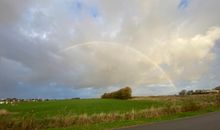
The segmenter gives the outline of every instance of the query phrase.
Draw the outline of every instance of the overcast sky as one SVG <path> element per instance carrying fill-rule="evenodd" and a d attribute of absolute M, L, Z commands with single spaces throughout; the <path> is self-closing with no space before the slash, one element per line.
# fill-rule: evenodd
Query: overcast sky
<path fill-rule="evenodd" d="M 153 95 L 174 94 L 183 89 L 209 89 L 220 85 L 220 15 L 219 0 L 21 0 L 17 1 L 11 0 L 0 0 L 0 98 L 12 97 L 23 98 L 43 98 L 98 97 L 102 94 L 128 85 L 132 87 L 134 95 Z"/>

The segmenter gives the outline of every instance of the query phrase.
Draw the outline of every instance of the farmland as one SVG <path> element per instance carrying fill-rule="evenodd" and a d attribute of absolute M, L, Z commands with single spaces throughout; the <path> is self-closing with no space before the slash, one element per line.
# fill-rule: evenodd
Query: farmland
<path fill-rule="evenodd" d="M 85 113 L 89 115 L 96 113 L 100 113 L 123 112 L 130 111 L 131 109 L 138 110 L 145 109 L 153 106 L 154 107 L 158 107 L 163 105 L 164 103 L 159 101 L 143 100 L 134 101 L 132 100 L 124 100 L 104 99 L 82 99 L 78 100 L 78 99 L 73 100 L 69 99 L 71 100 L 56 100 L 41 102 L 28 102 L 20 103 L 13 105 L 7 105 L 5 104 L 0 106 L 1 110 L 3 108 L 13 113 L 13 112 L 18 113 L 13 115 L 13 116 L 22 117 L 23 115 L 30 116 L 35 116 L 36 118 L 40 118 L 51 117 L 62 114 L 62 115 L 73 114 L 83 114 Z"/>
<path fill-rule="evenodd" d="M 184 96 L 172 96 L 150 97 L 141 97 L 135 98 L 128 100 L 106 99 L 79 99 L 57 100 L 53 100 L 41 102 L 23 102 L 11 105 L 11 104 L 0 104 L 0 110 L 6 110 L 8 113 L 0 115 L 0 129 L 22 129 L 20 130 L 27 129 L 101 129 L 112 128 L 124 126 L 164 120 L 173 119 L 186 116 L 195 115 L 211 111 L 219 110 L 220 99 L 219 95 L 213 94 L 208 95 Z"/>

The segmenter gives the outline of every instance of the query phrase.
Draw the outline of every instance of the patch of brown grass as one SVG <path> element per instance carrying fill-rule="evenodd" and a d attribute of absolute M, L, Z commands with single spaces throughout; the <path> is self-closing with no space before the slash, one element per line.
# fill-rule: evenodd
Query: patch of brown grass
<path fill-rule="evenodd" d="M 0 109 L 0 116 L 10 115 L 9 114 L 11 113 L 5 109 Z"/>

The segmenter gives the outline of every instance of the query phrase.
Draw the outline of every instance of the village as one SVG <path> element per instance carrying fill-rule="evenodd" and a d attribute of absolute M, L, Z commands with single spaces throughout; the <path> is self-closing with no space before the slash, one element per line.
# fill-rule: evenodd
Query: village
<path fill-rule="evenodd" d="M 11 98 L 8 98 L 4 99 L 0 99 L 0 104 L 14 104 L 22 102 L 36 102 L 49 101 L 49 99 L 34 98 L 32 99 L 25 99 Z"/>
<path fill-rule="evenodd" d="M 52 99 L 38 98 L 25 99 L 17 98 L 4 98 L 6 99 L 2 98 L 4 99 L 0 99 L 0 105 L 3 104 L 9 104 L 13 105 L 17 103 L 26 102 L 42 102 L 54 100 L 59 100 L 57 99 Z M 69 98 L 69 100 L 74 99 L 81 99 L 78 97 L 74 97 L 76 98 Z"/>
<path fill-rule="evenodd" d="M 194 90 L 196 91 L 190 90 L 183 90 L 179 92 L 180 97 L 181 96 L 190 95 L 206 94 L 216 94 L 220 93 L 220 90 L 216 90 L 215 89 L 211 90 Z"/>

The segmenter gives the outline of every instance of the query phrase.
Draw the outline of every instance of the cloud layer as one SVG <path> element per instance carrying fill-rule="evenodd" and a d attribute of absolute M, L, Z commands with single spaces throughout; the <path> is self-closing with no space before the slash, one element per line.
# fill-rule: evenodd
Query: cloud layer
<path fill-rule="evenodd" d="M 220 79 L 218 74 L 220 59 L 219 55 L 220 25 L 219 6 L 220 2 L 217 0 L 208 1 L 202 0 L 175 0 L 171 1 L 153 0 L 133 0 L 121 1 L 113 0 L 109 1 L 105 0 L 67 0 L 29 1 L 23 0 L 15 4 L 13 1 L 3 0 L 0 5 L 0 97 L 30 97 L 30 95 L 37 97 L 47 97 L 44 95 L 51 95 L 50 98 L 60 98 L 77 96 L 88 97 L 97 97 L 105 91 L 113 90 L 125 85 L 132 85 L 135 95 L 140 95 L 167 94 L 175 92 L 171 82 L 173 82 L 178 90 L 185 89 L 210 88 L 220 84 Z M 81 45 L 90 43 L 89 45 Z M 26 93 L 28 89 L 29 94 Z"/>

